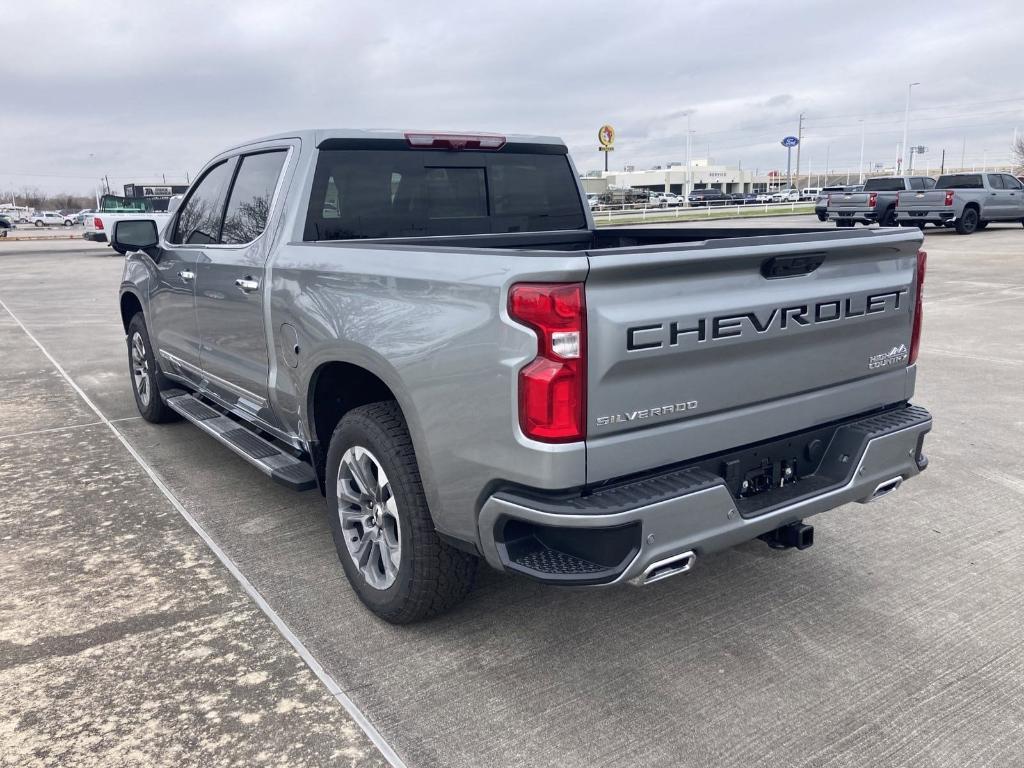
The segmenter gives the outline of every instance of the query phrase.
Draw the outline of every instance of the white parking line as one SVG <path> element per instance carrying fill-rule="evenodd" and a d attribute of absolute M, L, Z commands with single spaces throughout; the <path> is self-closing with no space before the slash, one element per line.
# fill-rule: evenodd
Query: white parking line
<path fill-rule="evenodd" d="M 59 432 L 102 425 L 106 422 L 100 421 L 95 421 L 82 424 L 76 424 L 9 434 L 4 434 L 0 435 L 0 440 L 11 439 L 37 435 Z M 141 415 L 140 416 L 124 417 L 110 420 L 110 423 L 117 423 L 141 419 Z"/>
<path fill-rule="evenodd" d="M 0 305 L 26 335 L 39 349 L 100 420 L 96 424 L 106 425 L 177 511 L 201 538 L 268 618 L 335 698 L 339 702 L 390 764 L 396 768 L 407 768 L 404 762 L 373 725 L 256 589 L 234 562 L 185 508 L 180 501 L 145 460 L 132 446 L 114 424 L 99 409 L 34 335 L 28 329 L 5 303 L 0 298 Z"/>

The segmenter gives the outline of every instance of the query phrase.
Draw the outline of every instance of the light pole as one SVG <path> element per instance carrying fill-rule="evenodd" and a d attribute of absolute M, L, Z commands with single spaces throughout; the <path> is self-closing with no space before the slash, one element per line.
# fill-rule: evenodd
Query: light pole
<path fill-rule="evenodd" d="M 692 132 L 690 128 L 691 112 L 687 111 L 685 114 L 687 122 L 685 148 L 685 170 L 683 194 L 684 200 L 688 199 L 691 183 L 691 136 Z"/>
<path fill-rule="evenodd" d="M 864 158 L 865 136 L 865 122 L 862 118 L 859 122 L 861 123 L 861 141 L 860 150 L 859 173 L 858 184 L 864 184 Z"/>
<path fill-rule="evenodd" d="M 909 147 L 908 142 L 909 122 L 911 103 L 911 95 L 913 87 L 920 84 L 919 82 L 914 82 L 908 84 L 904 126 L 902 148 L 902 153 L 903 157 L 902 164 L 903 170 L 909 166 Z"/>

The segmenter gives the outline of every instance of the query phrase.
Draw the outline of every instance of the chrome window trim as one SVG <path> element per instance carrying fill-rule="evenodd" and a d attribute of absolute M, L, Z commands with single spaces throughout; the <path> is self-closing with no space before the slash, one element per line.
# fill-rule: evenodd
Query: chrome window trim
<path fill-rule="evenodd" d="M 282 192 L 283 183 L 296 148 L 294 144 L 280 144 L 257 148 L 248 147 L 234 154 L 216 158 L 205 168 L 198 181 L 205 179 L 208 170 L 222 163 L 233 160 L 237 161 L 234 169 L 225 201 L 225 215 L 242 161 L 246 156 L 285 150 L 286 155 L 280 171 L 271 201 L 266 225 L 258 236 L 249 242 L 241 244 L 229 244 L 219 243 L 201 244 L 171 243 L 165 239 L 164 234 L 172 231 L 177 225 L 178 217 L 191 198 L 191 188 L 188 196 L 184 199 L 161 234 L 160 247 L 166 249 L 198 249 L 237 250 L 251 247 L 265 236 Z"/>

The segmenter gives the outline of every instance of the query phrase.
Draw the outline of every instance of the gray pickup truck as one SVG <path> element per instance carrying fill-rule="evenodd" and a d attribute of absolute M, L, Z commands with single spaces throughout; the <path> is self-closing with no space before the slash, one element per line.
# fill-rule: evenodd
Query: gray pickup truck
<path fill-rule="evenodd" d="M 1004 173 L 959 173 L 940 176 L 934 190 L 900 194 L 896 214 L 899 224 L 923 227 L 926 223 L 953 228 L 960 234 L 969 234 L 985 228 L 989 222 L 1024 222 L 1024 185 L 1014 176 Z"/>
<path fill-rule="evenodd" d="M 131 380 L 140 414 L 153 423 L 184 417 L 270 477 L 297 490 L 320 489 L 342 567 L 362 603 L 389 622 L 408 622 L 446 610 L 469 592 L 479 558 L 495 568 L 556 585 L 648 584 L 690 570 L 698 557 L 759 537 L 775 548 L 807 548 L 814 538 L 805 518 L 850 502 L 877 499 L 926 468 L 923 441 L 932 417 L 913 404 L 925 262 L 919 230 L 824 232 L 818 229 L 596 228 L 564 143 L 548 137 L 312 130 L 285 134 L 231 148 L 209 162 L 161 232 L 153 220 L 117 222 L 113 242 L 128 251 L 119 295 Z"/>
<path fill-rule="evenodd" d="M 863 191 L 853 192 L 830 193 L 826 211 L 828 219 L 836 222 L 837 227 L 852 227 L 857 223 L 868 225 L 876 223 L 884 227 L 893 227 L 897 225 L 896 210 L 897 199 L 900 192 L 926 190 L 934 188 L 936 180 L 923 176 L 872 177 L 864 182 Z"/>

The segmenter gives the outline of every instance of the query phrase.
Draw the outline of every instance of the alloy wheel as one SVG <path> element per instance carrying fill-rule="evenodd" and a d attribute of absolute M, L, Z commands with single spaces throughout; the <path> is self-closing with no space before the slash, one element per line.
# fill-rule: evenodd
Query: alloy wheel
<path fill-rule="evenodd" d="M 151 396 L 150 375 L 148 360 L 145 348 L 145 343 L 140 333 L 136 331 L 133 335 L 131 341 L 131 364 L 134 384 L 136 391 L 143 406 L 149 406 Z"/>
<path fill-rule="evenodd" d="M 339 465 L 337 480 L 338 513 L 348 552 L 357 569 L 369 585 L 378 590 L 388 589 L 395 581 L 401 561 L 401 530 L 397 504 L 390 482 L 379 460 L 366 448 L 356 445 L 346 450 Z"/>

